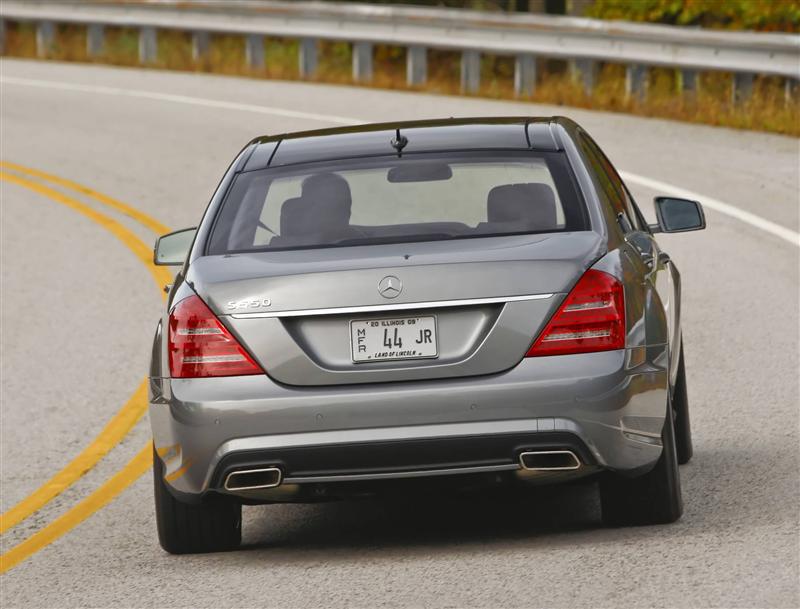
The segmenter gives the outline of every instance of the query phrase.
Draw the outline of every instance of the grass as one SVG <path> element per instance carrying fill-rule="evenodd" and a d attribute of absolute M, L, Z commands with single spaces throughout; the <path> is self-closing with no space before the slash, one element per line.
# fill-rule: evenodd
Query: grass
<path fill-rule="evenodd" d="M 648 96 L 640 101 L 625 95 L 625 67 L 612 64 L 602 65 L 591 97 L 570 76 L 563 61 L 541 60 L 539 64 L 539 82 L 533 95 L 520 98 L 524 101 L 602 110 L 800 136 L 800 92 L 796 92 L 789 101 L 785 97 L 783 79 L 775 77 L 756 77 L 752 98 L 736 106 L 731 98 L 732 73 L 707 73 L 701 74 L 698 92 L 694 96 L 680 94 L 680 72 L 657 67 L 648 71 Z M 237 36 L 212 36 L 207 56 L 193 61 L 191 34 L 178 31 L 158 31 L 158 55 L 151 67 L 175 70 L 213 73 L 271 79 L 299 80 L 297 40 L 270 38 L 264 40 L 265 66 L 255 70 L 246 65 L 244 37 Z M 79 26 L 67 25 L 56 27 L 55 40 L 49 59 L 131 66 L 138 66 L 138 30 L 126 28 L 106 28 L 104 55 L 91 59 L 86 52 L 86 28 Z M 428 53 L 428 82 L 413 89 L 443 94 L 460 94 L 460 53 L 431 49 Z M 321 41 L 318 48 L 319 68 L 313 81 L 352 85 L 352 47 L 346 42 Z M 486 55 L 481 60 L 481 87 L 476 96 L 498 99 L 515 99 L 513 88 L 514 58 Z M 374 49 L 374 79 L 370 86 L 393 89 L 407 89 L 405 70 L 405 48 L 377 44 Z M 36 58 L 36 39 L 34 26 L 7 22 L 5 56 Z"/>

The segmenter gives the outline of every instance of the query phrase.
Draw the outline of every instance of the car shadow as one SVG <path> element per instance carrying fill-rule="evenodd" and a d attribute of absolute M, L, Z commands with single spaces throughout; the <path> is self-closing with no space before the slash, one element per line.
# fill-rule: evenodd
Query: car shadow
<path fill-rule="evenodd" d="M 673 525 L 626 528 L 604 528 L 600 518 L 599 495 L 595 481 L 580 481 L 568 484 L 535 487 L 517 492 L 493 492 L 482 495 L 453 496 L 441 495 L 407 497 L 302 505 L 255 506 L 245 508 L 244 549 L 269 553 L 279 550 L 281 561 L 306 560 L 317 550 L 330 561 L 340 551 L 343 559 L 353 551 L 381 549 L 389 552 L 400 547 L 424 549 L 425 553 L 446 552 L 455 547 L 508 547 L 513 545 L 531 547 L 546 543 L 548 547 L 584 543 L 612 543 L 624 540 L 694 536 L 743 526 L 774 525 L 794 519 L 798 491 L 794 470 L 778 467 L 786 455 L 777 447 L 752 445 L 745 448 L 716 445 L 697 451 L 691 463 L 681 467 L 685 509 L 682 519 Z"/>
<path fill-rule="evenodd" d="M 598 495 L 595 483 L 583 481 L 570 484 L 543 486 L 515 491 L 494 490 L 483 495 L 439 495 L 370 499 L 306 505 L 277 505 L 245 508 L 244 549 L 261 550 L 281 550 L 282 561 L 287 558 L 286 551 L 291 549 L 320 550 L 407 546 L 443 546 L 468 543 L 483 544 L 506 540 L 528 539 L 546 534 L 581 531 L 601 527 Z"/>

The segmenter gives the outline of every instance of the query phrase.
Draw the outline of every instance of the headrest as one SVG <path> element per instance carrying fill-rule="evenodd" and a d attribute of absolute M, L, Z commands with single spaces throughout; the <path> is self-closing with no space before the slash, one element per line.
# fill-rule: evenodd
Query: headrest
<path fill-rule="evenodd" d="M 549 185 L 541 183 L 521 183 L 497 186 L 490 190 L 487 201 L 487 218 L 490 223 L 513 223 L 518 224 L 521 230 L 543 231 L 557 228 L 557 219 L 555 193 Z"/>
<path fill-rule="evenodd" d="M 286 236 L 308 238 L 314 237 L 318 239 L 322 235 L 339 235 L 348 230 L 351 212 L 351 203 L 349 187 L 344 179 L 334 174 L 317 174 L 306 179 L 302 186 L 302 196 L 286 200 L 281 207 L 280 224 L 280 236 Z"/>
<path fill-rule="evenodd" d="M 350 187 L 347 181 L 338 174 L 330 173 L 322 173 L 308 176 L 303 182 L 301 188 L 301 197 L 315 208 L 317 213 L 324 217 L 324 222 L 331 228 L 343 229 L 349 225 L 352 203 Z"/>
<path fill-rule="evenodd" d="M 301 194 L 304 198 L 315 199 L 325 198 L 331 201 L 351 203 L 351 191 L 348 183 L 342 176 L 332 173 L 320 173 L 308 177 L 303 181 L 301 189 Z"/>
<path fill-rule="evenodd" d="M 310 210 L 301 197 L 287 199 L 282 205 L 280 215 L 280 235 L 284 236 L 297 235 L 303 234 L 306 225 Z"/>

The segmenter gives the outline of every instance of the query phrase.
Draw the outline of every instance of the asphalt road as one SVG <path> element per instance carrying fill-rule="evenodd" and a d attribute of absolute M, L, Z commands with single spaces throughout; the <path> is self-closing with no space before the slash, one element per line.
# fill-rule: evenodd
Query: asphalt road
<path fill-rule="evenodd" d="M 375 502 L 244 508 L 244 549 L 228 554 L 174 557 L 161 552 L 156 540 L 150 477 L 142 476 L 105 507 L 1 576 L 2 607 L 224 607 L 229 606 L 620 607 L 797 607 L 800 603 L 800 433 L 799 429 L 800 247 L 744 222 L 709 209 L 707 232 L 663 237 L 662 242 L 682 271 L 687 368 L 696 456 L 682 471 L 686 515 L 674 526 L 602 529 L 592 487 L 544 489 L 526 498 L 494 497 L 470 502 L 411 500 L 395 505 Z M 441 116 L 568 114 L 584 125 L 622 170 L 710 196 L 796 232 L 800 226 L 800 145 L 792 138 L 561 108 L 353 88 L 61 64 L 2 60 L 1 159 L 66 178 L 127 203 L 174 229 L 195 225 L 231 157 L 254 135 L 330 126 L 330 116 L 370 121 Z M 30 494 L 86 446 L 129 398 L 146 373 L 151 337 L 161 307 L 160 290 L 145 266 L 113 235 L 85 216 L 15 182 L 2 181 L 2 362 L 1 498 L 3 513 Z M 41 510 L 1 536 L 3 553 L 44 529 L 120 470 L 149 440 L 146 416 L 98 465 Z M 55 187 L 122 223 L 149 245 L 155 234 L 88 197 Z M 652 217 L 652 192 L 633 180 L 629 184 L 646 214 Z"/>

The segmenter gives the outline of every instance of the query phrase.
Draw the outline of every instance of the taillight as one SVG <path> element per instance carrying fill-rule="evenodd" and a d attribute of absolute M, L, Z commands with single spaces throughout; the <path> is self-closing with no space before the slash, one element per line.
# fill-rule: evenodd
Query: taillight
<path fill-rule="evenodd" d="M 170 371 L 172 378 L 187 378 L 263 374 L 263 371 L 197 295 L 193 295 L 179 302 L 170 314 L 169 322 L 168 346 Z"/>
<path fill-rule="evenodd" d="M 625 347 L 625 319 L 624 288 L 616 278 L 604 272 L 590 269 L 580 279 L 529 350 L 525 357 L 570 354 L 621 349 Z"/>

